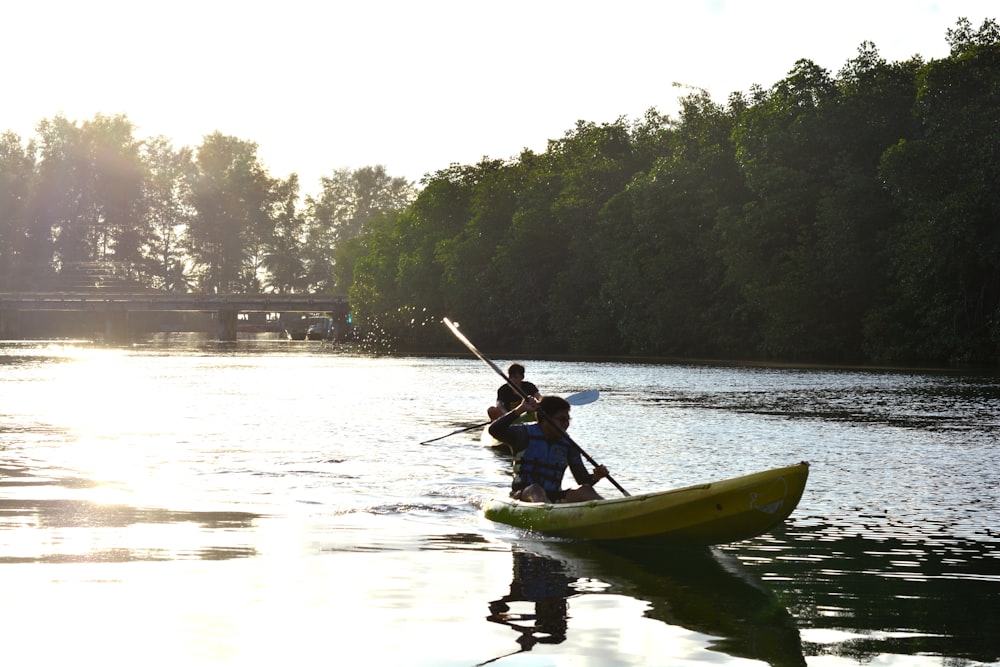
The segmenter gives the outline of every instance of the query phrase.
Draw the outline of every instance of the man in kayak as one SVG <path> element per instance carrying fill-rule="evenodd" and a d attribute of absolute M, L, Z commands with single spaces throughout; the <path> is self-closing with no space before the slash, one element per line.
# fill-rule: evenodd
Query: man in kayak
<path fill-rule="evenodd" d="M 496 404 L 488 408 L 488 416 L 492 422 L 512 410 L 521 402 L 522 398 L 509 384 L 505 383 L 498 388 Z M 537 388 L 533 383 L 524 381 L 526 371 L 524 366 L 518 363 L 510 364 L 507 376 L 511 383 L 520 388 L 526 394 L 538 400 L 542 400 Z"/>
<path fill-rule="evenodd" d="M 604 465 L 597 466 L 592 474 L 587 472 L 579 450 L 564 434 L 570 423 L 570 404 L 563 398 L 556 396 L 545 396 L 540 402 L 531 397 L 522 401 L 512 410 L 495 421 L 489 426 L 489 433 L 495 438 L 510 445 L 514 454 L 514 475 L 511 497 L 527 502 L 578 502 L 603 498 L 592 487 L 609 473 Z M 548 416 L 559 428 L 543 417 L 538 423 L 513 424 L 524 412 L 540 410 Z M 568 466 L 580 487 L 566 490 L 562 489 L 562 479 Z"/>

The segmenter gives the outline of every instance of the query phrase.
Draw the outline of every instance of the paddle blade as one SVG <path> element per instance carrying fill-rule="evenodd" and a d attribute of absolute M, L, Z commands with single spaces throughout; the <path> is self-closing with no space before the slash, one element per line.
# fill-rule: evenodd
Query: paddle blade
<path fill-rule="evenodd" d="M 573 406 L 579 406 L 592 403 L 598 400 L 599 396 L 599 390 L 587 390 L 589 391 L 580 392 L 566 397 L 566 401 Z"/>

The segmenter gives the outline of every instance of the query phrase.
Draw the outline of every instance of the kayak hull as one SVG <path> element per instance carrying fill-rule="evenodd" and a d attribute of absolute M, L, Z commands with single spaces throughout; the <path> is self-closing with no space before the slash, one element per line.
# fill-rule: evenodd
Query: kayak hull
<path fill-rule="evenodd" d="M 566 538 L 597 540 L 624 540 L 647 539 L 678 545 L 707 545 L 724 544 L 751 538 L 767 532 L 783 522 L 794 510 L 801 498 L 808 478 L 809 463 L 802 463 L 719 481 L 639 495 L 576 503 L 544 504 L 523 502 L 507 498 L 495 498 L 484 503 L 484 515 L 491 520 L 523 529 Z"/>

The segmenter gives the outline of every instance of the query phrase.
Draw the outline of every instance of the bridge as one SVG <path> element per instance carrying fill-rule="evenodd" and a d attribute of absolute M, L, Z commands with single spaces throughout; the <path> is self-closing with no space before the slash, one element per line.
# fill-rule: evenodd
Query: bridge
<path fill-rule="evenodd" d="M 21 337 L 22 312 L 38 311 L 87 312 L 103 318 L 106 342 L 126 342 L 129 338 L 129 315 L 142 312 L 161 311 L 186 312 L 211 312 L 215 314 L 216 330 L 219 341 L 236 341 L 239 313 L 262 312 L 294 312 L 327 313 L 333 319 L 335 327 L 342 330 L 346 324 L 349 311 L 348 299 L 344 296 L 308 294 L 186 294 L 148 291 L 140 292 L 117 292 L 97 290 L 74 292 L 36 292 L 0 293 L 0 339 L 17 339 Z"/>

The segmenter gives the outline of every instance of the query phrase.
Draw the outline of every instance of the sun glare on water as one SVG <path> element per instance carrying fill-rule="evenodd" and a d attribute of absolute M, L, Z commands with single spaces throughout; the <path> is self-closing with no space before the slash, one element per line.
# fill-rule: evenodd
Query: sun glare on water
<path fill-rule="evenodd" d="M 58 376 L 32 390 L 44 392 L 44 400 L 36 400 L 39 422 L 66 435 L 57 452 L 53 452 L 50 463 L 79 478 L 79 486 L 88 488 L 86 498 L 100 502 L 127 502 L 131 504 L 146 504 L 176 496 L 179 490 L 170 484 L 170 471 L 163 466 L 160 445 L 177 438 L 177 385 L 158 381 L 147 373 L 140 360 L 129 356 L 127 351 L 83 348 L 74 350 L 66 363 L 56 365 Z"/>

